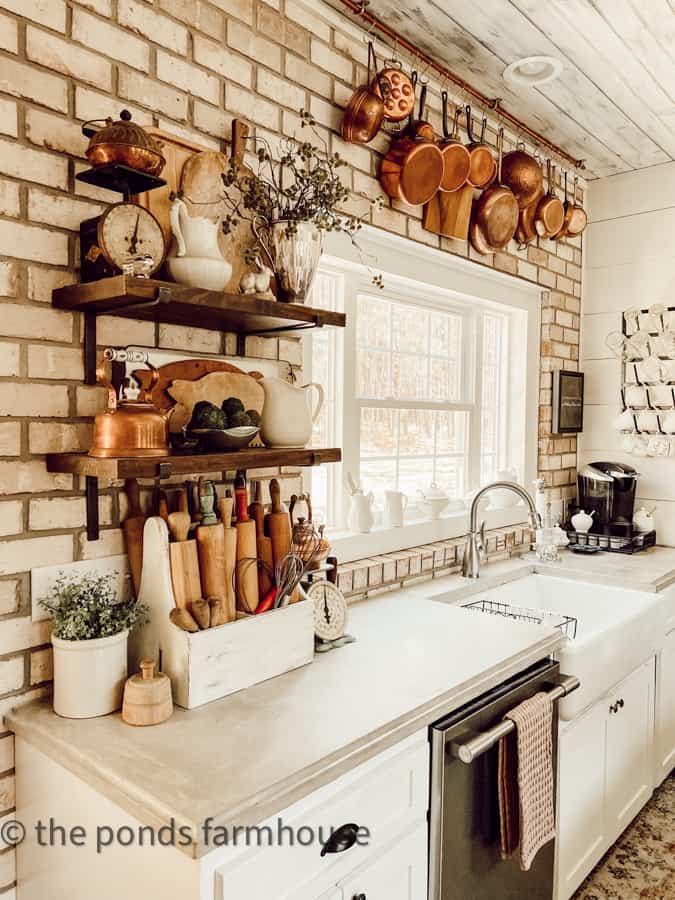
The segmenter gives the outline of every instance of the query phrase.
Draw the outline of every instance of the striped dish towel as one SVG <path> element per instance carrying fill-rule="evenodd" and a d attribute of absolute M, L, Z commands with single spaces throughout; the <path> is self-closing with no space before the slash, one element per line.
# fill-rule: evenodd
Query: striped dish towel
<path fill-rule="evenodd" d="M 517 706 L 506 715 L 516 726 L 518 804 L 519 810 L 520 868 L 528 872 L 538 851 L 555 836 L 553 749 L 552 729 L 553 725 L 553 704 L 548 694 L 543 692 L 535 695 Z M 500 802 L 500 811 L 506 814 L 506 821 L 502 821 L 502 848 L 507 851 L 514 850 L 512 828 L 508 822 L 513 804 Z M 500 768 L 500 793 L 509 794 L 513 789 L 513 767 L 504 759 Z M 506 751 L 511 761 L 513 757 L 506 744 L 499 749 Z"/>

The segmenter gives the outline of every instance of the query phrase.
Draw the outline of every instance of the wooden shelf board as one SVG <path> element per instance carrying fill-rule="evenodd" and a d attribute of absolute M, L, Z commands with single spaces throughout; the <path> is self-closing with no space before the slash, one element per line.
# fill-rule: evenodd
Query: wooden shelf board
<path fill-rule="evenodd" d="M 341 452 L 340 448 L 293 449 L 251 448 L 227 453 L 178 453 L 160 457 L 147 458 L 129 457 L 110 459 L 101 459 L 78 453 L 59 453 L 47 454 L 47 467 L 49 472 L 76 474 L 106 481 L 122 480 L 126 478 L 154 478 L 160 476 L 160 466 L 170 466 L 170 473 L 165 467 L 162 477 L 280 466 L 309 466 L 341 461 Z"/>
<path fill-rule="evenodd" d="M 345 314 L 250 296 L 202 290 L 174 283 L 121 275 L 92 282 L 68 286 L 54 290 L 52 301 L 55 308 L 92 313 L 97 315 L 106 314 L 178 325 L 187 325 L 242 334 L 291 331 L 301 328 L 328 326 L 345 327 L 346 321 Z"/>

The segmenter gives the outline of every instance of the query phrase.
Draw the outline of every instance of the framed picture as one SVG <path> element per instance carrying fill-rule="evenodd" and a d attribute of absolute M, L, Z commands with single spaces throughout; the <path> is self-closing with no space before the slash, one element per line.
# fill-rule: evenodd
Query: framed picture
<path fill-rule="evenodd" d="M 574 434 L 583 431 L 584 374 L 575 371 L 555 370 L 553 380 L 553 399 L 552 434 Z"/>

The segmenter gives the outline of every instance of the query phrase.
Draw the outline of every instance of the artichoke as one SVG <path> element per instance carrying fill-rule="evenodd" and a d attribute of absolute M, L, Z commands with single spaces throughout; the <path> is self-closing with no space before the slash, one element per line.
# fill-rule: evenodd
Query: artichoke
<path fill-rule="evenodd" d="M 235 427 L 250 426 L 251 422 L 250 418 L 248 414 L 242 410 L 237 412 L 230 416 L 229 423 L 230 421 L 230 427 Z"/>
<path fill-rule="evenodd" d="M 216 405 L 208 401 L 200 401 L 194 405 L 191 419 L 187 430 L 200 429 L 223 429 L 227 427 L 227 419 L 224 412 Z"/>
<path fill-rule="evenodd" d="M 246 415 L 248 415 L 251 425 L 257 427 L 261 427 L 261 415 L 257 410 L 253 409 L 246 410 Z"/>
<path fill-rule="evenodd" d="M 225 400 L 222 405 L 222 410 L 229 419 L 233 417 L 235 413 L 241 412 L 243 413 L 245 409 L 242 401 L 235 397 L 230 397 Z"/>

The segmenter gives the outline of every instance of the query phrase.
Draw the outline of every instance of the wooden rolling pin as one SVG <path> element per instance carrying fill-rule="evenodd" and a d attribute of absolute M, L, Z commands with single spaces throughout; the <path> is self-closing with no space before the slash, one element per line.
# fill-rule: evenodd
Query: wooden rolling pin
<path fill-rule="evenodd" d="M 190 517 L 188 513 L 175 512 L 168 515 L 168 526 L 173 542 L 169 545 L 171 574 L 176 605 L 179 609 L 192 609 L 192 603 L 202 599 L 201 586 L 197 545 L 196 540 L 187 540 L 190 524 Z"/>
<path fill-rule="evenodd" d="M 221 600 L 226 600 L 225 583 L 225 529 L 221 522 L 214 525 L 199 525 L 196 530 L 196 536 L 202 592 L 201 596 L 205 598 L 217 598 Z"/>
<path fill-rule="evenodd" d="M 223 603 L 223 614 L 227 622 L 234 621 L 236 617 L 236 598 L 234 586 L 234 576 L 236 564 L 237 532 L 232 525 L 232 517 L 234 500 L 228 488 L 225 496 L 217 501 L 218 510 L 224 530 L 225 549 L 224 572 L 224 585 L 225 597 Z"/>
<path fill-rule="evenodd" d="M 254 521 L 250 519 L 248 513 L 246 484 L 243 476 L 238 475 L 235 482 L 235 501 L 237 517 L 236 530 L 237 537 L 236 560 L 236 595 L 237 607 L 245 612 L 252 613 L 257 609 L 259 599 L 257 564 L 256 527 Z"/>
<path fill-rule="evenodd" d="M 234 500 L 228 488 L 225 497 L 217 499 L 217 507 L 220 518 L 225 528 L 230 528 L 232 525 L 232 517 L 234 502 Z"/>
<path fill-rule="evenodd" d="M 292 544 L 292 530 L 289 512 L 284 510 L 281 503 L 280 485 L 277 479 L 272 479 L 270 483 L 271 511 L 265 518 L 265 525 L 267 533 L 271 541 L 272 555 L 275 569 L 290 551 Z M 301 598 L 297 588 L 291 595 L 290 603 L 296 602 Z"/>
<path fill-rule="evenodd" d="M 249 507 L 249 514 L 255 523 L 256 529 L 256 543 L 258 560 L 263 564 L 258 567 L 258 575 L 259 597 L 264 598 L 274 584 L 274 566 L 271 539 L 264 535 L 264 523 L 265 515 L 262 500 L 262 489 L 260 481 L 256 481 L 254 489 L 254 498 Z"/>
<path fill-rule="evenodd" d="M 140 494 L 138 482 L 135 478 L 125 480 L 125 490 L 128 500 L 128 515 L 122 526 L 135 595 L 138 598 L 141 581 L 143 553 L 143 531 L 145 523 L 145 519 L 140 506 Z"/>

